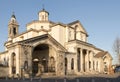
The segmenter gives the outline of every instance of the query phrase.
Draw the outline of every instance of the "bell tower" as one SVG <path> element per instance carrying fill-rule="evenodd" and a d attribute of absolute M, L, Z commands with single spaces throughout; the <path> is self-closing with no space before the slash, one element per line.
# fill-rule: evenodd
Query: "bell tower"
<path fill-rule="evenodd" d="M 15 13 L 13 13 L 9 22 L 8 27 L 8 40 L 9 40 L 13 39 L 17 34 L 18 36 L 18 29 L 19 25 L 17 21 L 16 22 L 16 18 L 14 14 Z"/>
<path fill-rule="evenodd" d="M 43 7 L 43 10 L 42 10 L 38 13 L 39 17 L 39 21 L 48 21 L 49 19 L 49 14 Z"/>

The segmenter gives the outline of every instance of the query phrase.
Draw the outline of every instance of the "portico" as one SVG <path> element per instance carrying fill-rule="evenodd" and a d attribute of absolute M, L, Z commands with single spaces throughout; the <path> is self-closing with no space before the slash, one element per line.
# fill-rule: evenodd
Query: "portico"
<path fill-rule="evenodd" d="M 78 63 L 77 61 L 78 65 L 78 72 L 88 72 L 93 71 L 93 52 L 89 50 L 80 48 L 77 48 L 77 52 L 78 56 L 77 55 L 78 59 L 77 57 Z M 79 63 L 80 63 L 80 64 L 79 65 Z"/>

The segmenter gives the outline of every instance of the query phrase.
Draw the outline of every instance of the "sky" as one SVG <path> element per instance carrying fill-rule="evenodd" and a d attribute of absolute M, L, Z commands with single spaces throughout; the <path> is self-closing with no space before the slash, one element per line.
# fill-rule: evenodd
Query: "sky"
<path fill-rule="evenodd" d="M 43 5 L 45 9 L 45 10 L 49 12 L 49 20 L 56 22 L 61 22 L 65 24 L 78 20 L 79 20 L 88 33 L 89 37 L 88 38 L 88 42 L 94 45 L 99 48 L 106 50 L 104 51 L 109 51 L 113 58 L 115 57 L 115 56 L 112 49 L 114 41 L 117 38 L 115 37 L 120 37 L 120 0 L 0 0 L 0 52 L 3 52 L 4 50 L 4 43 L 7 41 L 8 37 L 8 23 L 12 15 L 14 11 L 14 13 L 19 24 L 19 31 L 20 33 L 26 31 L 26 24 L 34 20 L 38 20 L 38 12 L 43 9 Z"/>

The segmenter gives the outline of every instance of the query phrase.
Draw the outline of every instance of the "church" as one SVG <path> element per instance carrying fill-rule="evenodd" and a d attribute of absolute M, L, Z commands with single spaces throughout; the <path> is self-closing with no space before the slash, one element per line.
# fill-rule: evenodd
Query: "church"
<path fill-rule="evenodd" d="M 38 20 L 36 20 L 32 21 L 27 24 L 26 25 L 26 31 L 21 33 L 19 33 L 19 24 L 17 21 L 15 14 L 12 14 L 12 15 L 8 24 L 8 39 L 5 43 L 4 45 L 5 47 L 5 51 L 1 52 L 0 53 L 0 73 L 1 71 L 0 77 L 5 76 L 14 77 L 12 76 L 17 77 L 18 75 L 21 77 L 29 77 L 32 75 L 36 77 L 43 76 L 41 75 L 54 76 L 52 75 L 57 76 L 76 75 L 95 74 L 101 74 L 99 73 L 106 74 L 110 74 L 110 68 L 112 64 L 112 57 L 109 52 L 106 51 L 96 47 L 95 45 L 91 44 L 87 41 L 88 37 L 88 33 L 87 32 L 79 20 L 74 21 L 67 24 L 66 24 L 59 22 L 54 22 L 49 20 L 49 12 L 44 9 L 42 9 L 38 14 Z"/>

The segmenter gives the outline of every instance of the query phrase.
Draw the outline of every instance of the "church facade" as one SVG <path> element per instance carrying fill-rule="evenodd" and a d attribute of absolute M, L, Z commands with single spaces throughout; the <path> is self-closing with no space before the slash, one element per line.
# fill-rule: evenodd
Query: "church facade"
<path fill-rule="evenodd" d="M 37 76 L 38 77 L 42 75 L 53 75 L 57 76 L 66 75 L 77 75 L 88 74 L 105 73 L 109 74 L 110 72 L 109 68 L 111 67 L 112 62 L 112 58 L 109 52 L 103 50 L 94 46 L 94 45 L 87 42 L 88 34 L 85 29 L 80 22 L 81 21 L 74 21 L 68 24 L 64 24 L 59 22 L 57 23 L 49 20 L 49 13 L 44 9 L 38 13 L 38 20 L 35 20 L 31 22 L 26 25 L 26 31 L 22 33 L 19 33 L 19 25 L 16 18 L 14 14 L 12 15 L 8 25 L 8 39 L 5 43 L 4 45 L 5 47 L 5 51 L 0 53 L 0 71 L 3 72 L 4 70 L 4 74 L 10 76 L 14 76 L 16 77 L 18 75 L 28 77 L 31 75 Z M 1 76 L 3 75 L 4 77 L 3 73 Z"/>

